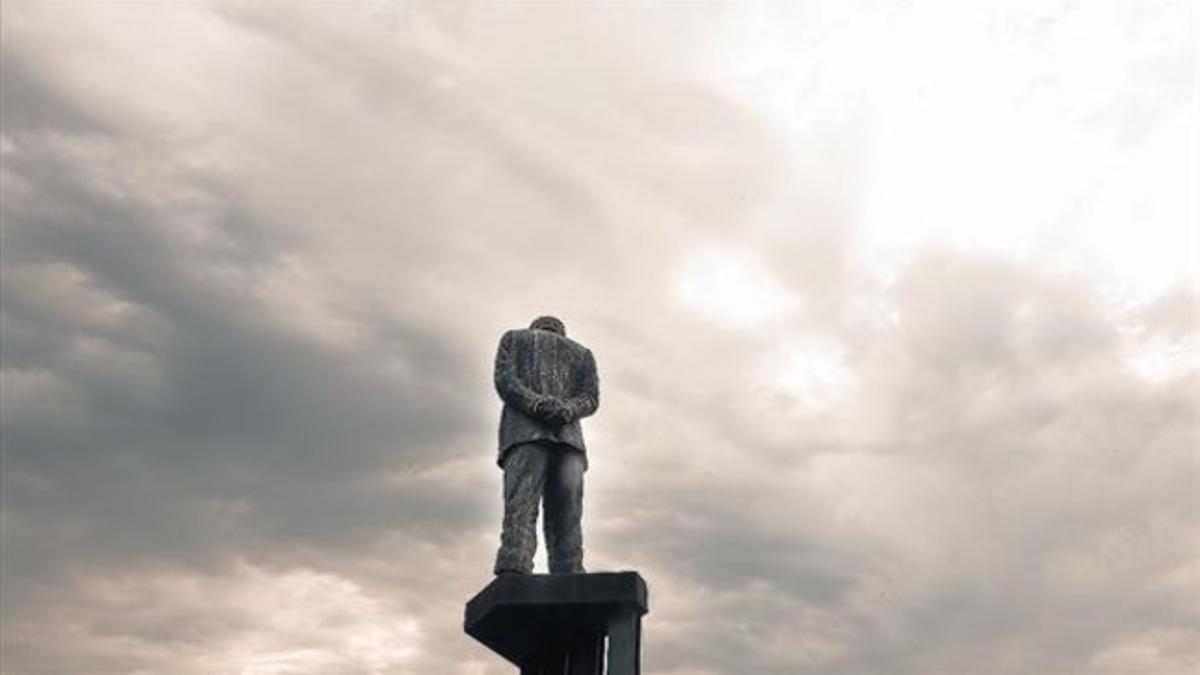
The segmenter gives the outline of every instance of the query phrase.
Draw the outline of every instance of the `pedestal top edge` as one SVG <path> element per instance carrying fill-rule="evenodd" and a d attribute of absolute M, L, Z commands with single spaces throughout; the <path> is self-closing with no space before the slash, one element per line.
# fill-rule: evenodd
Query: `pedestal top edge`
<path fill-rule="evenodd" d="M 468 602 L 464 612 L 468 622 L 485 615 L 492 609 L 500 606 L 523 605 L 580 604 L 620 604 L 636 606 L 641 613 L 648 612 L 648 590 L 644 579 L 635 571 L 572 574 L 550 574 L 504 575 L 497 577 Z"/>

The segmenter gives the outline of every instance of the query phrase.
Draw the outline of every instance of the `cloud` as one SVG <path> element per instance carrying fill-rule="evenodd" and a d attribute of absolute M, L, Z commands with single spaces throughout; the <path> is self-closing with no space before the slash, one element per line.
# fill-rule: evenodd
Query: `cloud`
<path fill-rule="evenodd" d="M 1187 51 L 1179 8 L 988 8 L 976 14 L 920 7 L 442 6 L 380 2 L 330 8 L 247 5 L 5 5 L 3 26 L 2 445 L 4 672 L 501 673 L 505 666 L 461 633 L 461 604 L 485 583 L 500 521 L 489 362 L 499 333 L 544 312 L 558 313 L 599 358 L 604 406 L 586 425 L 593 454 L 584 527 L 590 569 L 639 569 L 652 585 L 644 661 L 650 674 L 1184 672 L 1195 667 L 1196 414 L 1196 289 L 1188 248 Z"/>

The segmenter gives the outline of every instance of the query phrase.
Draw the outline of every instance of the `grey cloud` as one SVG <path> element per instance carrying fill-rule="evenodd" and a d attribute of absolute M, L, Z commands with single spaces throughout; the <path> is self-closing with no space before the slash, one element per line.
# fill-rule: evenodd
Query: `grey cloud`
<path fill-rule="evenodd" d="M 1149 590 L 1150 580 L 1177 576 L 1190 565 L 1185 540 L 1195 532 L 1186 456 L 1197 440 L 1190 377 L 1152 391 L 1121 367 L 1120 343 L 1109 319 L 1095 307 L 1088 287 L 1000 259 L 940 250 L 916 259 L 891 296 L 901 323 L 870 335 L 858 367 L 864 390 L 852 415 L 873 419 L 890 416 L 886 441 L 828 438 L 816 444 L 799 417 L 741 419 L 736 390 L 700 417 L 724 432 L 697 435 L 726 443 L 728 459 L 720 471 L 680 475 L 678 466 L 642 476 L 654 490 L 641 495 L 632 487 L 619 492 L 620 510 L 638 515 L 608 537 L 647 560 L 670 561 L 665 569 L 703 598 L 730 596 L 722 610 L 702 627 L 673 615 L 659 620 L 686 626 L 681 637 L 656 643 L 650 652 L 657 667 L 735 672 L 749 664 L 754 672 L 874 672 L 885 665 L 893 672 L 927 673 L 975 659 L 980 652 L 1009 654 L 986 667 L 997 673 L 1080 669 L 1131 625 L 1181 621 L 1189 612 L 1177 596 Z M 824 465 L 840 455 L 878 468 L 894 485 L 882 484 L 879 505 L 872 494 L 813 493 Z M 1064 567 L 1103 565 L 1114 537 L 1159 547 L 1156 555 L 1107 569 L 1099 586 L 1067 591 Z M 798 644 L 791 659 L 763 657 L 779 632 L 825 637 L 806 662 Z M 886 513 L 897 491 L 928 491 L 914 512 Z M 862 523 L 843 522 L 841 500 L 867 508 Z M 805 617 L 826 612 L 840 623 L 801 630 Z M 761 433 L 761 424 L 797 423 L 783 439 Z M 680 438 L 675 452 L 689 452 L 688 438 Z M 766 584 L 767 599 L 753 593 L 755 586 Z M 832 424 L 816 414 L 806 423 Z M 779 462 L 781 448 L 790 448 L 791 457 Z M 875 405 L 888 406 L 877 417 L 870 414 Z"/>
<path fill-rule="evenodd" d="M 6 132 L 15 132 L 24 130 L 49 129 L 81 133 L 105 132 L 111 128 L 102 117 L 81 108 L 57 91 L 40 77 L 28 57 L 12 49 L 4 49 L 4 62 L 0 67 L 0 80 L 4 84 L 5 95 L 0 106 L 5 122 Z"/>
<path fill-rule="evenodd" d="M 148 193 L 121 199 L 98 190 L 89 172 L 104 168 L 79 164 L 43 145 L 41 136 L 13 129 L 18 147 L 6 169 L 37 186 L 37 196 L 6 207 L 4 323 L 5 362 L 15 373 L 48 378 L 72 394 L 51 404 L 59 410 L 54 420 L 5 414 L 6 499 L 17 522 L 47 518 L 78 525 L 44 533 L 17 527 L 11 535 L 15 549 L 45 553 L 37 539 L 78 538 L 70 557 L 107 550 L 120 562 L 139 550 L 145 555 L 215 553 L 232 545 L 227 528 L 206 523 L 203 499 L 250 499 L 255 508 L 244 520 L 296 536 L 340 535 L 353 529 L 333 514 L 343 513 L 369 529 L 362 509 L 384 511 L 397 505 L 392 497 L 355 493 L 354 480 L 375 468 L 445 461 L 434 443 L 479 430 L 470 402 L 456 395 L 473 376 L 437 331 L 388 316 L 385 308 L 366 307 L 350 320 L 366 323 L 367 351 L 342 360 L 268 323 L 251 292 L 257 281 L 295 241 L 272 237 L 252 214 L 238 212 L 239 194 L 199 179 L 187 186 L 225 207 L 213 225 L 229 240 L 219 251 L 197 251 L 171 238 L 170 209 L 147 204 Z M 45 282 L 69 269 L 98 295 L 122 304 L 133 318 L 108 327 L 73 322 L 73 308 L 46 291 Z M 382 356 L 408 362 L 408 373 L 400 378 L 375 371 Z M 114 161 L 135 163 L 142 158 L 116 150 Z M 362 503 L 349 509 L 334 508 L 343 500 Z"/>
<path fill-rule="evenodd" d="M 853 112 L 829 116 L 840 54 L 824 39 L 803 43 L 822 57 L 797 96 L 800 132 L 758 108 L 755 62 L 725 64 L 709 54 L 756 25 L 724 29 L 722 12 L 512 7 L 379 4 L 339 11 L 247 5 L 189 6 L 186 20 L 224 39 L 222 53 L 173 51 L 71 8 L 9 20 L 4 50 L 3 406 L 3 609 L 6 672 L 209 672 L 252 667 L 227 660 L 242 635 L 266 655 L 309 650 L 337 659 L 292 672 L 501 673 L 505 668 L 461 634 L 461 603 L 486 580 L 499 511 L 488 364 L 499 331 L 551 311 L 598 354 L 605 404 L 588 428 L 596 445 L 585 524 L 592 567 L 639 567 L 651 580 L 653 612 L 646 621 L 648 673 L 1093 672 L 1153 651 L 1156 665 L 1184 670 L 1197 656 L 1180 646 L 1192 632 L 1195 518 L 1190 452 L 1196 446 L 1195 372 L 1146 380 L 1127 365 L 1128 350 L 1194 335 L 1194 292 L 1180 284 L 1144 306 L 1113 309 L 1088 273 L 932 241 L 886 282 L 862 262 L 861 208 L 870 188 L 871 139 Z M 689 313 L 673 297 L 676 269 L 701 241 L 745 247 L 796 305 L 747 330 Z M 80 88 L 61 34 L 28 39 L 29 17 L 79 30 L 114 72 L 162 80 L 106 46 L 128 40 L 204 85 L 163 96 L 139 87 Z M 844 395 L 815 404 L 758 374 L 787 374 L 775 351 L 808 339 L 836 346 L 848 383 Z M 392 629 L 385 666 L 338 640 Z M 276 625 L 296 612 L 292 597 L 323 623 Z M 856 23 L 803 15 L 841 35 Z"/>

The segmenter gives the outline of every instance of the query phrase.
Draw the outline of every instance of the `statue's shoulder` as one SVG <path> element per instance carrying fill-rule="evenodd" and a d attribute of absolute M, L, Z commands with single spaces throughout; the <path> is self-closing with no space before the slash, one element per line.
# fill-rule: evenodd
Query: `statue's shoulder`
<path fill-rule="evenodd" d="M 505 331 L 501 337 L 501 342 L 511 342 L 531 339 L 533 331 L 530 329 L 517 328 L 515 329 L 510 329 Z"/>
<path fill-rule="evenodd" d="M 532 349 L 536 347 L 536 330 L 519 328 L 507 330 L 501 337 L 500 344 L 502 348 L 515 349 L 521 350 L 528 349 Z"/>
<path fill-rule="evenodd" d="M 590 349 L 566 336 L 558 336 L 577 357 L 584 358 L 592 357 Z"/>
<path fill-rule="evenodd" d="M 551 339 L 567 347 L 569 351 L 581 357 L 591 357 L 591 350 L 569 337 L 533 329 L 519 328 L 506 331 L 501 338 L 501 344 L 518 345 L 534 345 L 537 339 L 543 340 Z"/>
<path fill-rule="evenodd" d="M 501 338 L 502 341 L 518 341 L 531 339 L 534 331 L 531 329 L 516 328 L 505 331 Z"/>

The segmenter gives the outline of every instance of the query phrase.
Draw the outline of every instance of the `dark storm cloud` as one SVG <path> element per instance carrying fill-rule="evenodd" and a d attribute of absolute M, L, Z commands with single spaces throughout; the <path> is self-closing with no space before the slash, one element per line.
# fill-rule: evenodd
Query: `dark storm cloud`
<path fill-rule="evenodd" d="M 248 208 L 236 189 L 205 176 L 172 175 L 171 195 L 143 193 L 148 187 L 124 180 L 120 164 L 149 160 L 105 133 L 103 124 L 77 133 L 60 127 L 51 139 L 22 121 L 54 122 L 39 116 L 40 97 L 6 96 L 6 130 L 18 148 L 5 162 L 9 180 L 34 187 L 6 208 L 4 239 L 4 358 L 12 377 L 42 379 L 54 386 L 39 410 L 5 411 L 6 502 L 17 522 L 51 518 L 77 526 L 23 536 L 54 538 L 71 529 L 83 542 L 69 550 L 73 565 L 110 548 L 120 563 L 129 555 L 223 555 L 245 543 L 206 521 L 191 499 L 250 500 L 254 510 L 238 519 L 305 538 L 343 537 L 372 524 L 363 511 L 390 512 L 389 523 L 416 506 L 397 510 L 394 498 L 358 492 L 352 483 L 380 468 L 424 465 L 447 450 L 431 444 L 479 428 L 471 403 L 456 395 L 473 376 L 437 329 L 413 324 L 381 307 L 359 307 L 350 319 L 361 326 L 367 351 L 337 356 L 272 323 L 253 293 L 258 282 L 291 248 L 304 245 Z M 205 220 L 219 246 L 194 246 L 179 240 L 171 222 L 196 201 L 220 206 Z M 127 318 L 111 325 L 89 324 L 76 302 L 109 303 Z M 5 82 L 43 79 L 6 57 Z M 101 147 L 106 164 L 81 163 L 72 145 Z M 377 366 L 383 359 L 404 362 L 403 374 L 381 374 Z M 54 108 L 74 119 L 88 119 L 58 100 Z M 17 551 L 40 548 L 21 535 Z M 353 503 L 343 518 L 337 504 Z M 54 410 L 52 425 L 42 414 Z"/>
<path fill-rule="evenodd" d="M 310 243 L 286 219 L 265 213 L 228 179 L 174 160 L 170 148 L 120 135 L 132 123 L 113 110 L 80 108 L 55 91 L 53 74 L 39 71 L 6 40 L 5 69 L 5 210 L 3 260 L 5 618 L 6 666 L 72 672 L 84 666 L 119 673 L 158 664 L 157 650 L 106 648 L 117 637 L 145 644 L 222 640 L 216 625 L 196 624 L 194 607 L 121 626 L 104 617 L 129 610 L 93 594 L 96 576 L 189 565 L 199 570 L 225 570 L 246 556 L 286 569 L 322 550 L 352 552 L 387 531 L 418 541 L 440 541 L 452 530 L 477 527 L 482 513 L 453 485 L 406 484 L 400 477 L 427 470 L 481 444 L 477 400 L 461 393 L 479 388 L 480 369 L 465 363 L 446 327 L 414 322 L 370 297 L 313 298 L 354 329 L 356 350 L 347 353 L 295 330 L 259 293 L 267 278 Z M 37 639 L 40 621 L 68 621 L 79 649 L 51 657 L 59 649 Z M 375 478 L 395 474 L 390 487 Z"/>

